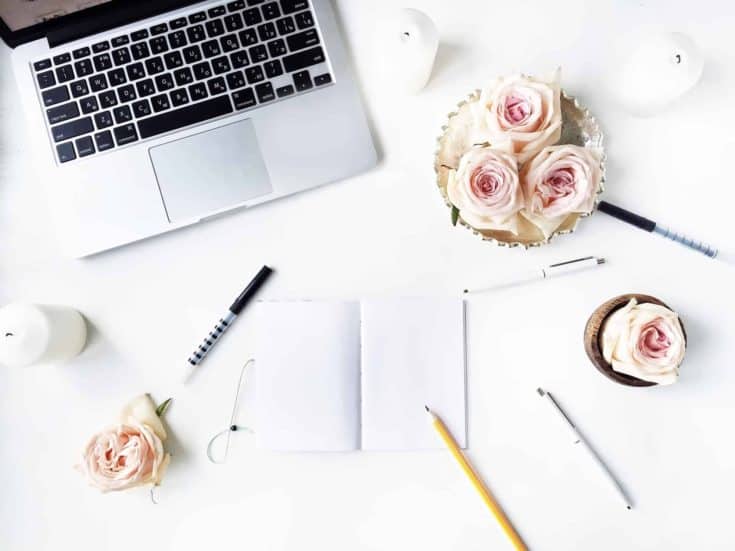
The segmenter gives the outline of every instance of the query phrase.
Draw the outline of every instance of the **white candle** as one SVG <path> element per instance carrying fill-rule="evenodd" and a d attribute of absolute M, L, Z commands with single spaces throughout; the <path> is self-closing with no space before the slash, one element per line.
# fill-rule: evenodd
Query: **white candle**
<path fill-rule="evenodd" d="M 86 342 L 87 330 L 85 320 L 78 311 L 68 307 L 12 303 L 0 309 L 0 364 L 9 367 L 20 367 L 41 364 L 57 364 L 64 363 L 77 356 L 82 350 Z"/>
<path fill-rule="evenodd" d="M 613 81 L 619 100 L 628 111 L 638 116 L 649 116 L 661 112 L 696 85 L 701 76 L 703 68 L 703 56 L 691 38 L 681 33 L 664 33 L 648 37 L 634 46 L 629 56 L 622 64 Z"/>
<path fill-rule="evenodd" d="M 380 33 L 378 50 L 380 59 L 376 59 L 376 63 L 380 63 L 387 74 L 387 86 L 411 94 L 417 93 L 425 87 L 430 78 L 439 44 L 438 31 L 433 21 L 424 13 L 418 10 L 406 8 L 399 11 L 388 17 Z"/>

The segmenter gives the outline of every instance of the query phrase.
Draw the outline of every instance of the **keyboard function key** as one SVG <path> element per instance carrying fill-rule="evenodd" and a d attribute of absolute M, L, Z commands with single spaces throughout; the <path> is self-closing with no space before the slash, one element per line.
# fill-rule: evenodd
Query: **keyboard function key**
<path fill-rule="evenodd" d="M 147 29 L 141 29 L 143 30 L 136 31 L 130 34 L 131 39 L 135 42 L 143 40 L 149 37 L 149 33 Z"/>
<path fill-rule="evenodd" d="M 92 52 L 95 53 L 100 53 L 106 51 L 110 49 L 110 44 L 107 40 L 102 42 L 98 43 L 92 45 Z"/>
<path fill-rule="evenodd" d="M 120 146 L 137 141 L 138 137 L 135 125 L 133 124 L 125 124 L 125 125 L 116 127 L 113 131 L 117 145 Z"/>
<path fill-rule="evenodd" d="M 76 102 L 70 102 L 48 109 L 46 111 L 49 124 L 53 125 L 78 117 L 80 113 Z"/>
<path fill-rule="evenodd" d="M 169 23 L 169 25 L 172 30 L 179 29 L 186 26 L 187 22 L 186 18 L 182 17 L 171 20 Z"/>
<path fill-rule="evenodd" d="M 210 8 L 207 13 L 210 18 L 220 17 L 224 15 L 225 15 L 226 11 L 225 6 L 215 6 L 217 7 Z"/>
<path fill-rule="evenodd" d="M 69 53 L 65 53 L 54 56 L 53 59 L 55 65 L 59 65 L 63 64 L 68 63 L 71 61 L 71 54 Z"/>
<path fill-rule="evenodd" d="M 307 71 L 301 71 L 293 74 L 294 85 L 297 91 L 304 91 L 309 89 L 313 87 L 309 72 Z"/>
<path fill-rule="evenodd" d="M 74 59 L 80 59 L 91 55 L 91 51 L 89 47 L 84 47 L 74 50 L 72 53 Z"/>
<path fill-rule="evenodd" d="M 150 34 L 153 36 L 159 35 L 164 33 L 168 31 L 168 25 L 165 23 L 162 23 L 155 25 L 150 28 Z"/>
<path fill-rule="evenodd" d="M 83 136 L 85 137 L 78 138 L 75 142 L 76 148 L 78 153 L 80 157 L 84 157 L 92 154 L 96 152 L 93 141 L 91 136 Z"/>
<path fill-rule="evenodd" d="M 33 66 L 36 72 L 41 71 L 51 68 L 51 60 L 49 59 L 46 59 L 35 62 Z"/>
<path fill-rule="evenodd" d="M 108 150 L 114 147 L 114 143 L 112 137 L 111 131 L 104 131 L 94 135 L 94 137 L 98 152 L 102 152 Z"/>
<path fill-rule="evenodd" d="M 49 107 L 66 101 L 70 99 L 69 91 L 66 85 L 46 90 L 42 94 L 42 98 L 44 106 Z"/>
<path fill-rule="evenodd" d="M 257 103 L 254 92 L 252 88 L 248 88 L 246 89 L 237 91 L 232 94 L 232 96 L 236 109 L 240 110 L 252 107 L 256 105 Z"/>
<path fill-rule="evenodd" d="M 94 130 L 91 117 L 85 117 L 51 127 L 52 135 L 55 142 L 60 142 L 75 138 L 82 135 L 87 134 Z"/>
<path fill-rule="evenodd" d="M 56 79 L 53 71 L 50 70 L 37 74 L 37 81 L 40 89 L 44 89 L 56 84 Z"/>
<path fill-rule="evenodd" d="M 206 20 L 206 15 L 204 11 L 195 13 L 189 15 L 188 19 L 190 24 L 192 24 L 200 22 Z"/>
<path fill-rule="evenodd" d="M 227 7 L 228 11 L 232 12 L 244 9 L 245 8 L 245 4 L 244 0 L 238 0 L 234 1 L 227 4 Z"/>
<path fill-rule="evenodd" d="M 76 159 L 76 156 L 73 144 L 71 142 L 67 142 L 56 146 L 58 158 L 60 163 L 64 163 Z"/>
<path fill-rule="evenodd" d="M 129 44 L 130 41 L 128 35 L 123 35 L 125 36 L 120 36 L 112 39 L 111 41 L 112 47 L 118 47 L 123 46 Z"/>

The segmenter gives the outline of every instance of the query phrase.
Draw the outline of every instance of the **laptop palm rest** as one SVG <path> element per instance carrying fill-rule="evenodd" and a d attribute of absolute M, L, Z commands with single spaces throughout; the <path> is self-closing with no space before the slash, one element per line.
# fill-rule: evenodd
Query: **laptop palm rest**
<path fill-rule="evenodd" d="M 168 220 L 173 223 L 186 221 L 207 216 L 221 210 L 240 205 L 248 200 L 273 192 L 267 170 L 261 154 L 253 123 L 249 119 L 150 148 L 149 153 Z"/>

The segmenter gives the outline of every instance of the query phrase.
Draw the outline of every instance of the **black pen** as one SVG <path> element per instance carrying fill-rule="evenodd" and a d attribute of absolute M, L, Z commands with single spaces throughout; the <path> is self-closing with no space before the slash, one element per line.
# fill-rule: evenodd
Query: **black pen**
<path fill-rule="evenodd" d="M 273 270 L 267 266 L 263 266 L 253 279 L 235 300 L 224 316 L 220 318 L 214 328 L 192 354 L 187 361 L 187 371 L 184 382 L 187 382 L 196 368 L 204 359 L 211 349 L 227 330 L 252 298 L 271 274 Z"/>

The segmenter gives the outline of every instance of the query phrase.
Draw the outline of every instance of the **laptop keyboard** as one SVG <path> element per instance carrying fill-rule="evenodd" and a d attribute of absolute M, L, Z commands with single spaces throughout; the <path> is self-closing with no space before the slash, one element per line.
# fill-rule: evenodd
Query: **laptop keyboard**
<path fill-rule="evenodd" d="M 175 19 L 32 63 L 37 85 L 59 163 L 64 163 L 157 136 L 161 134 L 293 96 L 332 82 L 316 22 L 307 0 L 237 0 Z"/>

